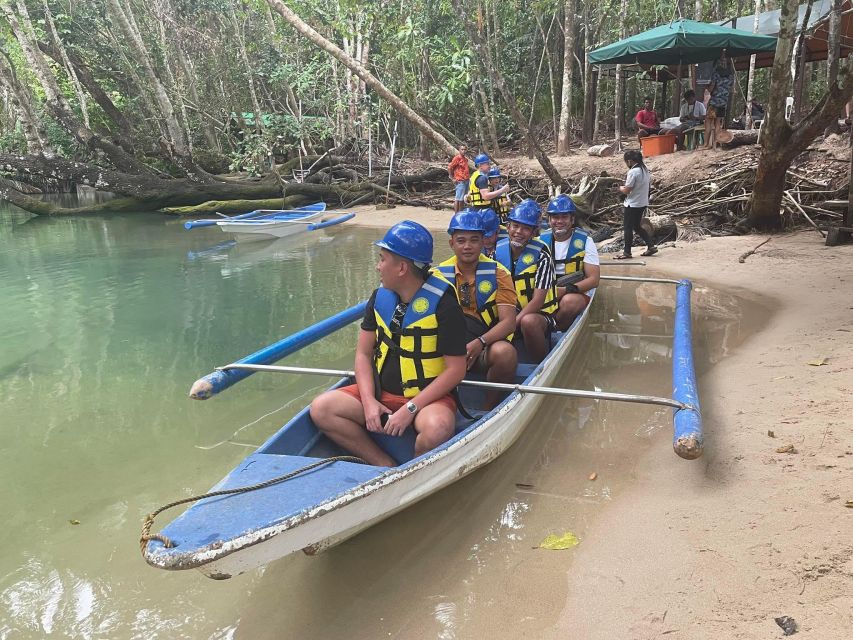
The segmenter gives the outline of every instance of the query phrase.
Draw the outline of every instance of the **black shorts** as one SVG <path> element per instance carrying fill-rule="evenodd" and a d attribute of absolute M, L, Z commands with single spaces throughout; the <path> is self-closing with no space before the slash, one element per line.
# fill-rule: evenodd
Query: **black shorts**
<path fill-rule="evenodd" d="M 725 118 L 726 116 L 726 105 L 722 105 L 724 106 L 713 106 L 713 108 L 715 112 L 715 117 L 720 118 Z"/>

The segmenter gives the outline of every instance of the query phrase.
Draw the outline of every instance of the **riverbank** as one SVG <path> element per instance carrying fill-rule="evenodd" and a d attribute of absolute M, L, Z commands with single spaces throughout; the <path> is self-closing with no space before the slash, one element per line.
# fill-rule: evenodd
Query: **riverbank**
<path fill-rule="evenodd" d="M 549 584 L 541 584 L 542 572 L 527 587 L 530 593 L 567 591 L 564 608 L 549 638 L 572 636 L 588 640 L 620 638 L 755 639 L 782 636 L 774 618 L 788 615 L 796 620 L 803 638 L 837 638 L 853 636 L 853 510 L 844 506 L 853 496 L 850 480 L 853 459 L 853 246 L 827 248 L 813 230 L 775 236 L 740 264 L 738 258 L 767 238 L 763 236 L 713 238 L 693 243 L 680 243 L 647 260 L 647 272 L 675 275 L 747 298 L 759 298 L 773 310 L 762 329 L 715 365 L 700 381 L 707 442 L 704 458 L 694 462 L 680 461 L 663 441 L 636 464 L 632 488 L 618 494 L 598 516 L 580 546 L 555 557 Z M 406 216 L 438 231 L 444 229 L 450 212 L 401 207 L 358 216 L 359 225 L 385 227 Z M 512 580 L 525 581 L 525 571 L 518 570 Z"/>

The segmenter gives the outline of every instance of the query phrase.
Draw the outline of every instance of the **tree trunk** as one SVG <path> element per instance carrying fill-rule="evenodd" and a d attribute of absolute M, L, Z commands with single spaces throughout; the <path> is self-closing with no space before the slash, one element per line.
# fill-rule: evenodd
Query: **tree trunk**
<path fill-rule="evenodd" d="M 568 155 L 571 141 L 570 128 L 573 93 L 575 34 L 575 8 L 576 0 L 565 0 L 563 73 L 562 80 L 561 105 L 557 146 L 557 155 Z"/>
<path fill-rule="evenodd" d="M 115 105 L 94 77 L 93 73 L 81 58 L 72 50 L 66 50 L 66 54 L 78 78 L 88 93 L 118 129 L 117 137 L 121 147 L 132 153 L 131 135 L 132 131 L 130 123 L 124 115 Z M 59 51 L 53 44 L 39 41 L 38 45 L 39 49 L 59 64 L 62 64 L 62 58 Z"/>
<path fill-rule="evenodd" d="M 584 5 L 584 50 L 583 83 L 584 98 L 583 109 L 582 140 L 584 144 L 589 145 L 593 140 L 595 105 L 593 90 L 594 85 L 592 65 L 589 61 L 589 53 L 593 47 L 592 21 L 591 14 L 591 3 L 587 2 Z"/>
<path fill-rule="evenodd" d="M 793 111 L 791 115 L 792 119 L 796 122 L 800 120 L 801 116 L 804 111 L 803 96 L 805 69 L 805 58 L 804 54 L 806 29 L 805 28 L 810 19 L 812 4 L 807 2 L 803 20 L 804 27 L 797 40 L 797 44 L 794 58 L 793 67 L 795 71 L 793 96 L 794 100 Z"/>
<path fill-rule="evenodd" d="M 616 77 L 615 82 L 614 109 L 614 124 L 615 146 L 616 151 L 622 151 L 622 132 L 624 121 L 624 85 L 625 79 L 622 65 L 617 63 L 615 73 Z M 628 0 L 621 0 L 619 17 L 620 29 L 620 39 L 625 39 L 627 35 L 627 20 Z"/>
<path fill-rule="evenodd" d="M 284 18 L 297 32 L 305 37 L 339 61 L 364 81 L 366 85 L 372 89 L 428 138 L 440 148 L 442 152 L 450 156 L 455 155 L 456 149 L 439 133 L 429 126 L 427 122 L 369 72 L 362 64 L 346 54 L 339 48 L 321 35 L 306 23 L 280 0 L 267 0 L 270 6 Z"/>
<path fill-rule="evenodd" d="M 79 103 L 84 125 L 89 128 L 90 126 L 86 95 L 83 90 L 82 86 L 70 61 L 57 31 L 55 25 L 47 0 L 43 0 L 43 5 L 46 24 L 48 27 L 48 32 L 55 46 L 59 52 L 62 63 L 70 79 Z"/>
<path fill-rule="evenodd" d="M 16 111 L 27 145 L 28 152 L 32 154 L 43 154 L 50 157 L 54 152 L 48 141 L 47 134 L 37 110 L 35 98 L 27 85 L 21 82 L 16 73 L 14 67 L 5 50 L 1 50 L 0 55 L 0 82 L 6 89 Z"/>
<path fill-rule="evenodd" d="M 762 150 L 758 165 L 750 203 L 749 222 L 755 227 L 762 229 L 772 229 L 781 227 L 780 206 L 784 188 L 785 173 L 794 159 L 807 148 L 853 95 L 853 65 L 848 64 L 810 112 L 800 121 L 794 130 L 784 116 L 785 101 L 791 85 L 791 63 L 796 22 L 798 0 L 785 0 L 781 8 L 779 33 L 772 72 L 772 80 L 762 136 Z"/>
<path fill-rule="evenodd" d="M 262 113 L 260 104 L 255 87 L 253 70 L 248 57 L 243 29 L 239 22 L 234 4 L 234 0 L 229 0 L 229 13 L 234 30 L 241 61 L 243 65 L 246 76 L 246 82 L 251 100 L 253 110 L 255 114 L 255 130 L 260 133 L 263 129 Z"/>
<path fill-rule="evenodd" d="M 4 14 L 22 50 L 31 70 L 44 90 L 47 109 L 65 130 L 85 146 L 103 151 L 116 166 L 122 170 L 134 173 L 150 172 L 149 168 L 132 157 L 121 148 L 101 138 L 79 121 L 62 93 L 56 80 L 36 43 L 33 30 L 26 7 L 20 0 L 16 4 L 16 10 L 11 7 L 10 0 L 3 0 L 0 4 L 0 9 Z"/>
<path fill-rule="evenodd" d="M 503 76 L 498 65 L 493 64 L 490 53 L 475 25 L 468 18 L 463 18 L 463 22 L 467 35 L 473 46 L 475 53 L 491 79 L 493 85 L 497 88 L 508 108 L 515 125 L 526 140 L 529 149 L 532 149 L 539 163 L 548 177 L 554 185 L 562 185 L 564 180 L 541 147 L 525 121 L 523 114 L 519 111 L 515 98 L 507 86 Z M 463 4 L 463 0 L 453 0 L 453 5 L 458 16 L 466 16 L 470 15 Z M 278 2 L 281 0 L 268 0 Z"/>
<path fill-rule="evenodd" d="M 601 119 L 601 100 L 597 98 L 601 94 L 602 75 L 598 70 L 595 75 L 595 84 L 593 90 L 593 99 L 595 103 L 594 115 L 593 140 L 598 139 Z"/>

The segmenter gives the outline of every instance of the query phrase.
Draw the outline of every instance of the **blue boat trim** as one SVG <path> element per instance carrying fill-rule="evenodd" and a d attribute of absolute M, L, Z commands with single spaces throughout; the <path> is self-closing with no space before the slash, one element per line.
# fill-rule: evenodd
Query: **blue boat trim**
<path fill-rule="evenodd" d="M 365 301 L 360 303 L 293 334 L 236 362 L 242 364 L 271 364 L 291 354 L 296 352 L 362 317 L 367 303 Z M 227 371 L 214 371 L 193 384 L 193 388 L 202 387 L 191 396 L 197 399 L 207 399 L 251 375 L 254 372 L 243 370 L 231 370 Z"/>
<path fill-rule="evenodd" d="M 692 282 L 684 278 L 676 287 L 676 300 L 674 326 L 672 368 L 673 388 L 673 398 L 691 407 L 686 409 L 675 410 L 673 421 L 674 430 L 673 437 L 673 448 L 680 457 L 687 459 L 696 459 L 702 455 L 704 444 L 703 428 L 695 372 L 692 344 L 691 301 Z"/>
<path fill-rule="evenodd" d="M 328 227 L 342 223 L 351 219 L 355 217 L 356 213 L 348 213 L 324 222 L 316 223 L 308 225 L 308 231 L 312 231 Z"/>

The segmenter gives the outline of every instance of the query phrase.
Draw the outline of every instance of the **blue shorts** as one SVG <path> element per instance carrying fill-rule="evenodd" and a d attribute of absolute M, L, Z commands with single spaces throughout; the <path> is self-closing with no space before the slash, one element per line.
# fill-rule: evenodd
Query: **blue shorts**
<path fill-rule="evenodd" d="M 464 201 L 464 196 L 468 193 L 469 181 L 457 181 L 455 187 L 455 201 Z"/>

